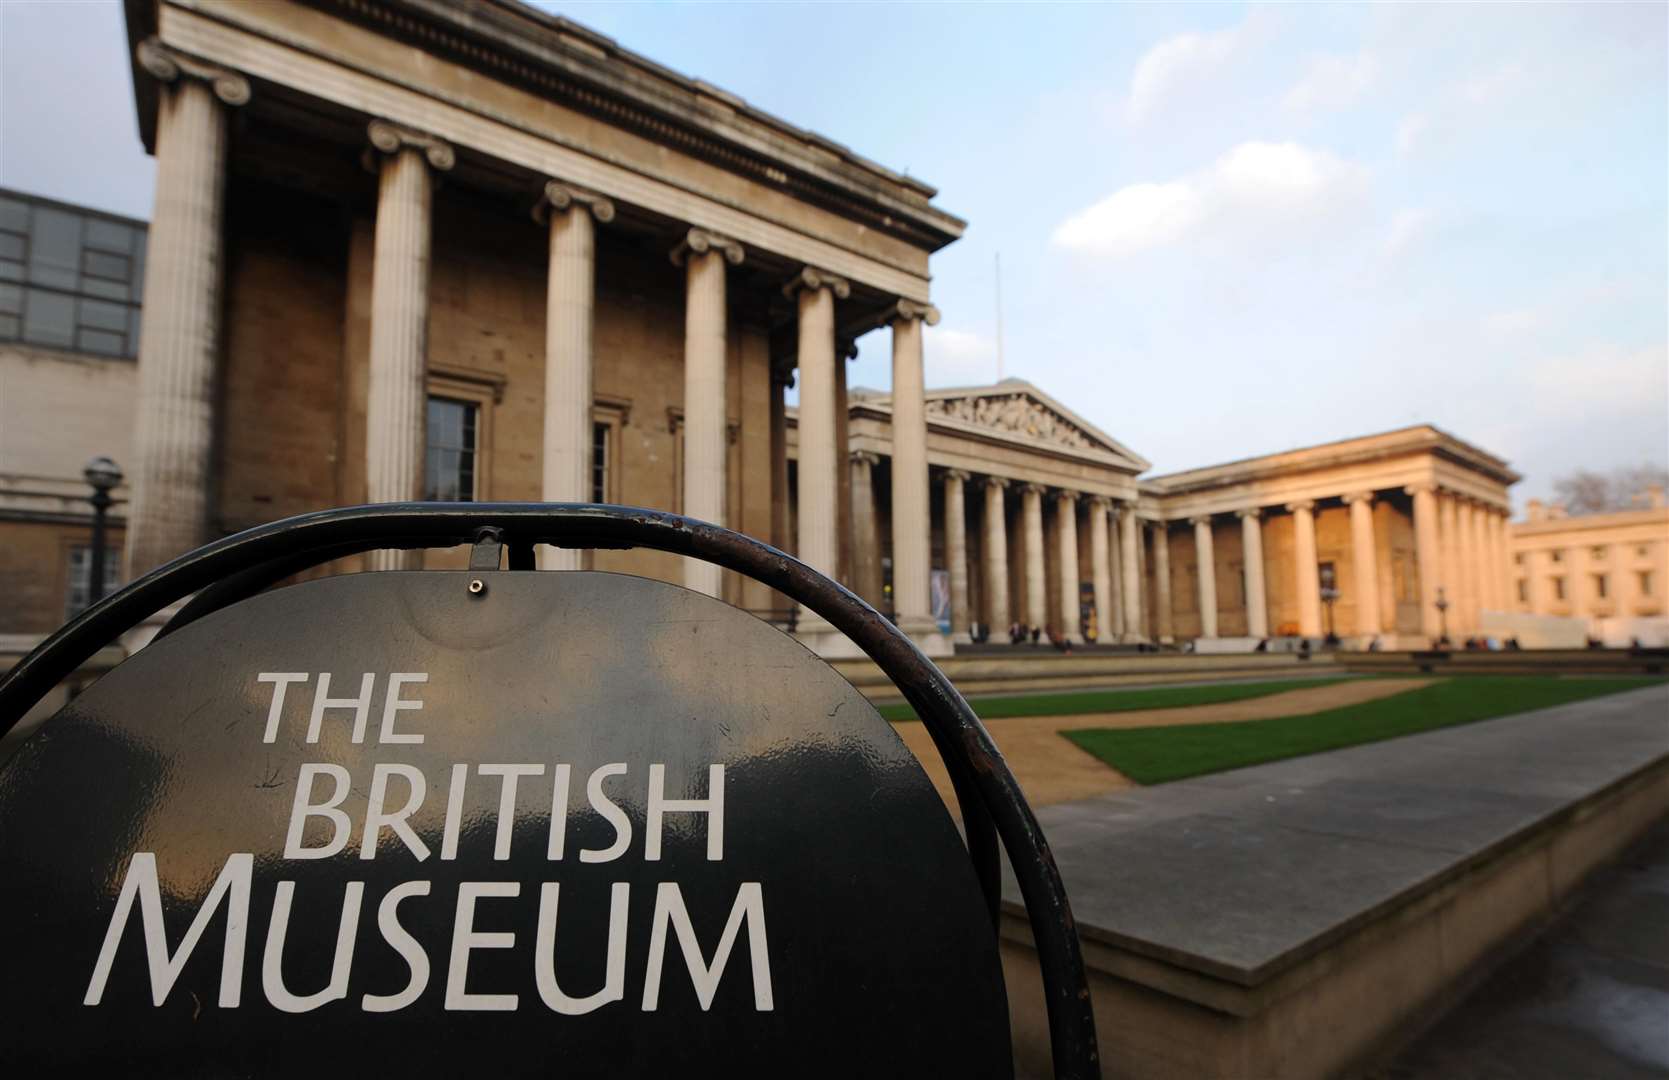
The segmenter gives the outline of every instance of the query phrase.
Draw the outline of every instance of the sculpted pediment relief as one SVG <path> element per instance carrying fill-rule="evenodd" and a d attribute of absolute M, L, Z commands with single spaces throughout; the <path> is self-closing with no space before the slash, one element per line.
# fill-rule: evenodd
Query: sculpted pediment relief
<path fill-rule="evenodd" d="M 927 416 L 952 419 L 1003 432 L 1073 449 L 1100 450 L 1110 449 L 1073 423 L 1024 393 L 1006 392 L 962 397 L 930 399 L 925 403 Z"/>

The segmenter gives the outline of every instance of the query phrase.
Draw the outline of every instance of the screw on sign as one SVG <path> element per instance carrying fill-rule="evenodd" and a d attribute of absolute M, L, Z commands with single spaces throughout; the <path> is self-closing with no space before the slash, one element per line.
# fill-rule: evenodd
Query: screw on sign
<path fill-rule="evenodd" d="M 993 929 L 965 847 L 918 764 L 864 698 L 792 639 L 721 602 L 662 583 L 603 573 L 467 572 L 349 574 L 266 592 L 186 624 L 115 668 L 35 732 L 0 769 L 0 940 L 9 969 L 0 992 L 7 1028 L 0 1055 L 12 1075 L 85 1070 L 160 1075 L 531 1074 L 1011 1075 L 1006 1003 Z"/>

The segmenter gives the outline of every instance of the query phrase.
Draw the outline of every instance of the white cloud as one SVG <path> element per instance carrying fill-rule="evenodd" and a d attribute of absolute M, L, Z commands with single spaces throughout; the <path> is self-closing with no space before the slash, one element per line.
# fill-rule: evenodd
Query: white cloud
<path fill-rule="evenodd" d="M 1399 124 L 1396 135 L 1396 148 L 1398 153 L 1405 156 L 1412 153 L 1429 127 L 1429 122 L 1425 116 L 1420 114 L 1413 114 L 1403 119 Z"/>
<path fill-rule="evenodd" d="M 1052 234 L 1053 244 L 1068 250 L 1118 258 L 1208 235 L 1228 238 L 1250 226 L 1275 225 L 1287 231 L 1309 217 L 1329 217 L 1340 204 L 1356 197 L 1366 185 L 1368 169 L 1324 151 L 1289 143 L 1246 142 L 1234 147 L 1205 169 L 1168 182 L 1131 184 L 1063 221 Z"/>
<path fill-rule="evenodd" d="M 1646 412 L 1661 420 L 1663 403 L 1669 399 L 1669 345 L 1662 344 L 1633 348 L 1607 343 L 1595 343 L 1575 353 L 1543 360 L 1529 369 L 1529 384 L 1536 413 L 1545 416 L 1563 415 L 1588 424 L 1602 424 L 1633 413 Z"/>
<path fill-rule="evenodd" d="M 925 379 L 929 385 L 940 387 L 979 385 L 995 381 L 996 347 L 992 340 L 971 332 L 940 326 L 926 328 L 923 342 Z"/>
<path fill-rule="evenodd" d="M 1282 103 L 1285 108 L 1297 112 L 1309 112 L 1344 109 L 1355 103 L 1374 83 L 1378 76 L 1380 68 L 1377 58 L 1370 53 L 1364 52 L 1353 55 L 1323 55 L 1315 58 L 1306 74 L 1283 95 Z"/>
<path fill-rule="evenodd" d="M 1395 214 L 1387 229 L 1383 247 L 1385 255 L 1395 257 L 1409 249 L 1426 234 L 1434 220 L 1434 215 L 1430 210 L 1422 208 L 1406 208 Z"/>
<path fill-rule="evenodd" d="M 1526 334 L 1539 328 L 1543 321 L 1540 313 L 1530 309 L 1521 309 L 1491 313 L 1482 319 L 1482 328 L 1485 335 L 1494 338 L 1508 338 Z"/>
<path fill-rule="evenodd" d="M 1515 61 L 1447 86 L 1429 102 L 1425 111 L 1408 115 L 1399 125 L 1396 136 L 1396 150 L 1406 157 L 1418 150 L 1464 142 L 1469 131 L 1501 125 L 1504 111 L 1536 89 L 1525 67 Z"/>
<path fill-rule="evenodd" d="M 1166 101 L 1187 85 L 1207 78 L 1223 66 L 1241 46 L 1244 25 L 1213 33 L 1184 33 L 1161 41 L 1141 57 L 1133 71 L 1126 111 L 1132 123 L 1142 123 Z"/>

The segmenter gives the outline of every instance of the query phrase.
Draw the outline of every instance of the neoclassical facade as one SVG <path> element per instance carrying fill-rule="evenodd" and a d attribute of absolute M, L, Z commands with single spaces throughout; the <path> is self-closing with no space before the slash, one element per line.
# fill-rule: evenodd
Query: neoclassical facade
<path fill-rule="evenodd" d="M 1525 521 L 1513 523 L 1510 539 L 1511 569 L 1515 590 L 1510 610 L 1521 614 L 1579 621 L 1581 633 L 1617 646 L 1634 643 L 1669 645 L 1669 609 L 1664 590 L 1669 587 L 1669 504 L 1661 487 L 1642 493 L 1635 508 L 1570 517 L 1561 505 L 1546 506 L 1532 499 Z"/>

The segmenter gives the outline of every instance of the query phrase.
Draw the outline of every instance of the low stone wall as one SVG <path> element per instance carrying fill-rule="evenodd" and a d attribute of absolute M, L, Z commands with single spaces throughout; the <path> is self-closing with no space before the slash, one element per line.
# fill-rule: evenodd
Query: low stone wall
<path fill-rule="evenodd" d="M 1548 921 L 1579 883 L 1669 812 L 1669 752 L 1661 732 L 1669 686 L 1048 809 L 1039 812 L 1066 877 L 1089 965 L 1105 1077 L 1145 1078 L 1317 1078 L 1351 1073 L 1378 1061 L 1456 1000 L 1519 939 Z M 1001 932 L 1019 1076 L 1051 1075 L 1036 956 L 1011 884 Z"/>
<path fill-rule="evenodd" d="M 1336 654 L 1336 662 L 1347 672 L 1354 674 L 1396 674 L 1411 673 L 1438 674 L 1651 675 L 1669 673 L 1669 649 L 1535 649 L 1492 651 L 1476 650 L 1389 652 L 1346 652 Z"/>

